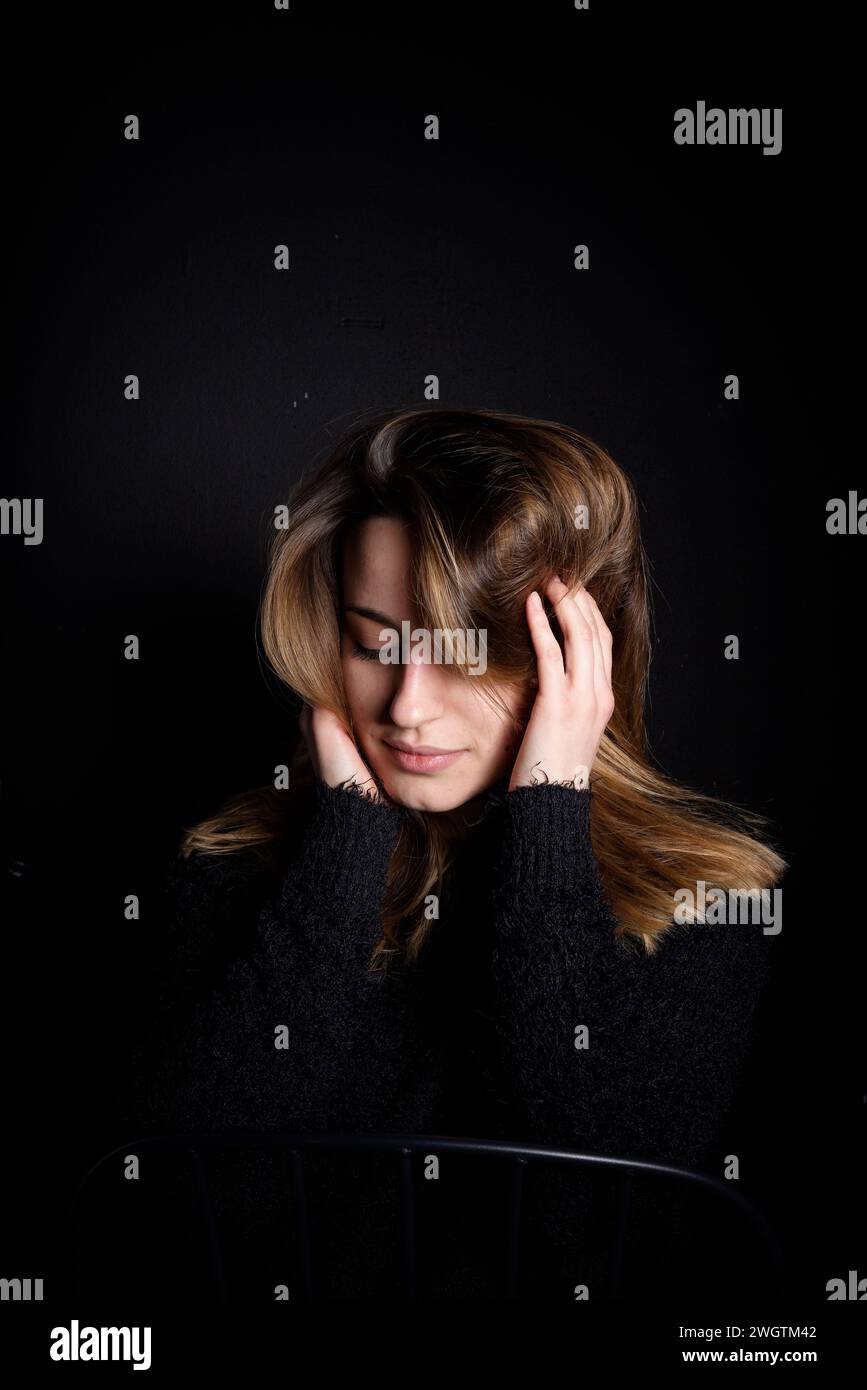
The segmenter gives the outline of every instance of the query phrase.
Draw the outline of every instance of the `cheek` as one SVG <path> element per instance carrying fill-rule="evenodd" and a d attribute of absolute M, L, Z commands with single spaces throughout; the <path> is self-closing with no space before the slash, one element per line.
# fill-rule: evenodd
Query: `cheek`
<path fill-rule="evenodd" d="M 341 652 L 341 660 L 342 676 L 345 694 L 350 706 L 356 698 L 357 686 L 356 664 L 347 653 Z"/>
<path fill-rule="evenodd" d="M 522 737 L 521 732 L 516 728 L 515 719 L 521 711 L 514 708 L 514 702 L 509 705 L 514 712 L 507 716 L 487 705 L 482 700 L 465 709 L 466 719 L 479 747 L 488 753 L 495 755 L 512 747 Z"/>
<path fill-rule="evenodd" d="M 499 716 L 492 721 L 489 748 L 503 757 L 513 757 L 521 745 L 533 705 L 532 692 L 528 697 L 513 699 L 510 703 L 510 712 L 508 716 Z"/>
<path fill-rule="evenodd" d="M 342 661 L 344 689 L 350 708 L 357 712 L 372 708 L 381 701 L 383 690 L 383 672 L 377 664 L 362 662 L 350 656 L 345 656 Z"/>
<path fill-rule="evenodd" d="M 342 667 L 344 687 L 347 697 L 351 702 L 357 699 L 364 683 L 359 678 L 358 663 L 348 656 L 342 659 Z"/>

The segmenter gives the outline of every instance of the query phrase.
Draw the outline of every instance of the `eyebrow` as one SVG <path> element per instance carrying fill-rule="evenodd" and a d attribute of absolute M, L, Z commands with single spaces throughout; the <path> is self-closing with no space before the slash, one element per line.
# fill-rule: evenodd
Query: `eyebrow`
<path fill-rule="evenodd" d="M 343 611 L 346 613 L 352 612 L 357 614 L 372 621 L 377 622 L 395 629 L 398 629 L 400 625 L 393 619 L 377 610 L 355 605 L 346 605 Z"/>

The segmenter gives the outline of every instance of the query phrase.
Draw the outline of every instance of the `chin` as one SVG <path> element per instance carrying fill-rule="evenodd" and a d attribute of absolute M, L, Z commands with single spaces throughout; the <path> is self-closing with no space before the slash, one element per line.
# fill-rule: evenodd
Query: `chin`
<path fill-rule="evenodd" d="M 432 813 L 446 812 L 454 809 L 461 804 L 463 798 L 450 797 L 445 793 L 437 794 L 431 790 L 414 792 L 411 790 L 407 792 L 396 792 L 393 799 L 406 808 L 421 812 Z"/>
<path fill-rule="evenodd" d="M 455 810 L 479 794 L 479 788 L 450 786 L 446 778 L 411 774 L 395 775 L 392 769 L 385 775 L 378 774 L 388 796 L 395 803 L 408 809 L 429 813 L 442 813 Z"/>

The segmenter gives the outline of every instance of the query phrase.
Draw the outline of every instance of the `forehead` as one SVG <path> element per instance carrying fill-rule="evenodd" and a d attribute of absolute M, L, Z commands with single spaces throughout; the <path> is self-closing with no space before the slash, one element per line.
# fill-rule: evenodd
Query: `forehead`
<path fill-rule="evenodd" d="M 405 594 L 409 586 L 412 546 L 409 528 L 397 518 L 373 516 L 349 528 L 345 537 L 343 551 L 343 574 L 344 596 L 346 603 L 366 597 L 368 604 L 373 596 Z"/>

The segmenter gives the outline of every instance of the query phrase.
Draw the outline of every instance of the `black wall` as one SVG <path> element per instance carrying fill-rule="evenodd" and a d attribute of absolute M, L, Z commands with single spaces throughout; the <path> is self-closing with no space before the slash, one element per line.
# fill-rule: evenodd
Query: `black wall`
<path fill-rule="evenodd" d="M 201 8 L 75 16 L 58 9 L 17 23 L 10 60 L 22 83 L 6 101 L 8 341 L 3 495 L 45 498 L 43 545 L 3 536 L 6 733 L 0 775 L 5 842 L 7 1092 L 6 1265 L 50 1268 L 59 1257 L 55 1224 L 73 1179 L 115 1142 L 129 1036 L 146 1006 L 147 921 L 124 921 L 123 895 L 151 893 L 185 825 L 287 759 L 294 733 L 290 701 L 277 699 L 258 669 L 254 626 L 271 511 L 342 424 L 369 407 L 422 405 L 424 377 L 439 375 L 442 405 L 497 408 L 568 422 L 607 447 L 636 482 L 654 581 L 655 639 L 649 720 L 654 756 L 669 775 L 770 816 L 774 840 L 789 862 L 779 959 L 737 1123 L 751 1165 L 748 1184 L 780 1223 L 804 1298 L 822 1303 L 826 1280 L 867 1261 L 855 1227 L 863 1102 L 851 954 L 861 930 L 845 784 L 857 777 L 839 715 L 856 693 L 853 659 L 864 538 L 826 535 L 825 501 L 864 484 L 861 454 L 835 447 L 828 341 L 819 330 L 818 263 L 833 276 L 847 243 L 820 212 L 829 151 L 804 93 L 785 90 L 772 45 L 758 54 L 755 11 L 726 8 L 734 58 L 714 64 L 720 33 L 694 16 L 636 14 L 596 4 L 587 15 L 558 4 L 507 17 L 501 10 L 386 15 L 240 7 L 223 19 Z M 701 98 L 714 105 L 784 107 L 783 151 L 675 146 L 672 112 Z M 123 660 L 125 634 L 141 636 L 142 660 Z M 572 269 L 575 244 L 590 245 L 590 272 Z M 292 268 L 274 270 L 273 246 L 288 243 Z M 142 399 L 124 400 L 125 374 L 139 374 Z M 725 374 L 739 375 L 741 400 L 723 400 Z M 723 660 L 723 638 L 740 635 L 740 661 Z M 123 139 L 123 117 L 140 116 L 141 140 Z M 440 140 L 423 139 L 424 116 L 439 115 Z"/>

